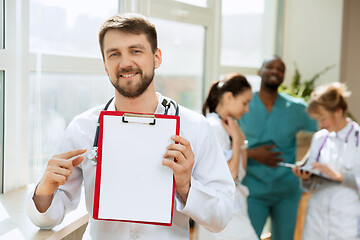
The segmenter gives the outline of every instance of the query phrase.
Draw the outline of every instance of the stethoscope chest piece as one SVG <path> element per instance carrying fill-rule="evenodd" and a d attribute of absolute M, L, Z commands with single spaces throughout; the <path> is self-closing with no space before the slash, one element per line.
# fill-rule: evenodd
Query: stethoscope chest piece
<path fill-rule="evenodd" d="M 91 164 L 96 165 L 97 163 L 97 155 L 98 147 L 93 147 L 91 151 L 89 152 L 87 156 L 90 161 Z"/>

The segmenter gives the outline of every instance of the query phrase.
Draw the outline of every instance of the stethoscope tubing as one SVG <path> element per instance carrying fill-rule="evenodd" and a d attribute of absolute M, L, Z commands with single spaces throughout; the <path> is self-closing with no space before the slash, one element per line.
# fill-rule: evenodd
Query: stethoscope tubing
<path fill-rule="evenodd" d="M 316 162 L 319 162 L 321 154 L 321 152 L 326 143 L 327 140 L 329 136 L 329 134 L 327 134 L 324 139 L 320 147 L 316 160 Z M 345 141 L 345 143 L 348 143 L 348 140 L 351 133 L 354 129 L 354 125 L 352 125 L 351 129 L 349 131 L 346 136 Z M 357 148 L 359 144 L 359 130 L 356 130 L 355 133 L 356 138 L 356 142 L 355 144 Z"/>

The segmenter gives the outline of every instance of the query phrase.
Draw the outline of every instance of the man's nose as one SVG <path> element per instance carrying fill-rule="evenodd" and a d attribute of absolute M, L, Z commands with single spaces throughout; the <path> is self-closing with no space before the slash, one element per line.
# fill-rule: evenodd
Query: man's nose
<path fill-rule="evenodd" d="M 125 69 L 127 69 L 131 67 L 132 65 L 132 60 L 130 56 L 126 55 L 122 55 L 122 57 L 120 59 L 119 67 Z"/>
<path fill-rule="evenodd" d="M 272 68 L 271 71 L 272 74 L 280 74 L 280 71 L 276 68 Z"/>

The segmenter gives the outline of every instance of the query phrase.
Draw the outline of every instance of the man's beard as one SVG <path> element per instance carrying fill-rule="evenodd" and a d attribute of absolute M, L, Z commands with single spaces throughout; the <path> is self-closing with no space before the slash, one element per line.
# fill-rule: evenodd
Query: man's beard
<path fill-rule="evenodd" d="M 269 81 L 269 79 L 266 79 L 263 84 L 264 84 L 265 88 L 273 91 L 277 91 L 279 86 L 281 85 L 283 81 L 279 79 L 277 79 L 279 80 L 275 82 L 273 81 Z"/>
<path fill-rule="evenodd" d="M 144 74 L 143 73 L 140 69 L 136 69 L 136 72 L 142 76 L 141 81 L 136 84 L 136 85 L 132 87 L 128 87 L 133 83 L 129 82 L 128 81 L 127 86 L 120 86 L 119 81 L 120 75 L 132 72 L 134 72 L 133 69 L 131 69 L 120 71 L 117 73 L 117 77 L 116 81 L 111 81 L 112 84 L 115 88 L 122 96 L 130 98 L 135 98 L 143 94 L 147 89 L 152 82 L 154 77 L 154 69 L 152 73 L 148 75 Z"/>
<path fill-rule="evenodd" d="M 264 84 L 266 88 L 270 90 L 277 91 L 278 87 L 282 84 L 281 83 L 277 84 L 270 84 L 265 82 Z"/>

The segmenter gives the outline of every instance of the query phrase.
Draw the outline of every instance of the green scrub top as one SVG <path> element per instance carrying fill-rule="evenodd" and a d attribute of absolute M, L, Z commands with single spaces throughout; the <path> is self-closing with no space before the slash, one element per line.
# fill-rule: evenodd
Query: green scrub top
<path fill-rule="evenodd" d="M 259 97 L 258 93 L 254 93 L 249 106 L 249 113 L 244 114 L 239 123 L 248 140 L 249 148 L 254 148 L 258 146 L 275 144 L 277 146 L 270 151 L 282 152 L 281 158 L 288 163 L 294 163 L 296 158 L 296 134 L 301 130 L 313 132 L 317 130 L 317 124 L 315 120 L 309 117 L 306 110 L 307 106 L 306 102 L 300 99 L 292 97 L 286 94 L 279 93 L 270 114 Z M 254 159 L 248 158 L 247 173 L 242 183 L 248 187 L 251 197 L 268 198 L 273 198 L 284 197 L 300 193 L 299 181 L 289 168 L 281 167 L 273 168 L 258 162 Z"/>

